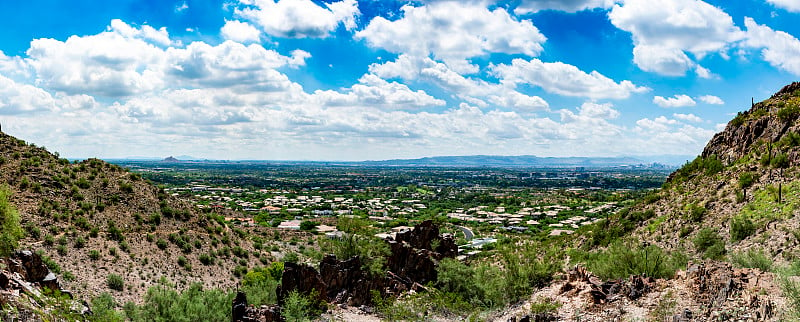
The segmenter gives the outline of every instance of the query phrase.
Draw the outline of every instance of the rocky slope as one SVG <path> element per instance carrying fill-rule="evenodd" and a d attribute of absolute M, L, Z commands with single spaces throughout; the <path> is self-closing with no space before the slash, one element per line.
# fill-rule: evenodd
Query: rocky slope
<path fill-rule="evenodd" d="M 157 187 L 145 181 L 139 176 L 117 166 L 94 158 L 73 164 L 44 149 L 0 132 L 0 185 L 7 185 L 12 192 L 11 202 L 18 210 L 27 236 L 19 242 L 22 248 L 42 251 L 64 287 L 73 291 L 76 297 L 88 300 L 102 292 L 110 292 L 120 304 L 129 301 L 140 302 L 148 287 L 165 280 L 182 288 L 197 281 L 208 287 L 233 287 L 237 282 L 231 271 L 238 265 L 257 266 L 260 258 L 271 256 L 254 250 L 244 231 L 236 233 L 223 224 L 221 215 L 200 212 L 186 202 L 173 198 Z M 115 290 L 108 287 L 107 278 L 112 275 L 121 276 L 125 287 Z M 199 260 L 201 254 L 211 254 L 205 264 Z"/>

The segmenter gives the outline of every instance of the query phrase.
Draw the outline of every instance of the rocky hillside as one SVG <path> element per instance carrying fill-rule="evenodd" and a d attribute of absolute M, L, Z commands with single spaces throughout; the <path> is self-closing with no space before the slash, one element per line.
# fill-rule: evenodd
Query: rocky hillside
<path fill-rule="evenodd" d="M 724 130 L 713 137 L 698 158 L 672 174 L 660 192 L 648 197 L 645 203 L 633 211 L 641 213 L 646 220 L 635 232 L 640 237 L 671 249 L 685 249 L 702 258 L 720 258 L 747 250 L 762 252 L 782 264 L 791 261 L 800 255 L 795 249 L 800 243 L 800 216 L 796 216 L 800 206 L 800 114 L 800 83 L 794 83 L 785 87 L 767 100 L 753 104 L 750 110 L 737 115 Z M 721 243 L 703 245 L 699 240 L 720 238 Z"/>
<path fill-rule="evenodd" d="M 142 178 L 115 165 L 96 159 L 73 163 L 34 145 L 0 132 L 0 185 L 7 185 L 12 192 L 11 203 L 18 209 L 26 236 L 20 243 L 20 248 L 42 251 L 49 268 L 59 276 L 62 287 L 71 290 L 77 298 L 90 299 L 103 292 L 110 292 L 120 304 L 129 301 L 140 302 L 149 286 L 166 281 L 181 288 L 198 281 L 208 287 L 235 287 L 237 280 L 232 273 L 236 267 L 253 266 L 270 259 L 270 254 L 254 250 L 248 232 L 232 229 L 226 226 L 221 215 L 199 212 L 188 203 L 174 198 Z"/>

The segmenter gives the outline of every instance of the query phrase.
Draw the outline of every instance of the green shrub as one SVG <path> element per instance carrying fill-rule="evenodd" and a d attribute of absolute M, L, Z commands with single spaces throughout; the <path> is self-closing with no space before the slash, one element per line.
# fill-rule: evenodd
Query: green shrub
<path fill-rule="evenodd" d="M 689 219 L 694 222 L 701 222 L 706 212 L 706 208 L 699 206 L 695 204 L 690 204 L 688 208 L 689 208 Z"/>
<path fill-rule="evenodd" d="M 668 254 L 656 245 L 641 245 L 631 242 L 623 242 L 619 241 L 610 245 L 606 250 L 585 254 L 576 253 L 574 257 L 576 261 L 584 263 L 590 271 L 605 279 L 627 278 L 632 275 L 643 275 L 658 278 L 671 278 L 678 269 L 685 267 L 689 257 L 679 251 L 674 251 Z"/>
<path fill-rule="evenodd" d="M 741 215 L 732 218 L 731 222 L 730 231 L 731 241 L 740 241 L 745 239 L 755 233 L 756 227 L 754 223 L 748 218 L 745 216 Z"/>
<path fill-rule="evenodd" d="M 745 189 L 750 187 L 755 181 L 755 177 L 754 173 L 750 172 L 744 172 L 740 174 L 738 181 L 738 185 L 740 189 Z"/>
<path fill-rule="evenodd" d="M 277 303 L 277 295 L 276 291 L 279 284 L 279 279 L 275 279 L 266 268 L 257 268 L 246 273 L 243 278 L 241 284 L 241 290 L 247 294 L 248 303 L 257 306 Z"/>
<path fill-rule="evenodd" d="M 767 273 L 773 271 L 773 260 L 762 251 L 760 250 L 750 249 L 744 252 L 736 252 L 731 254 L 730 257 L 731 263 L 740 268 L 756 268 Z"/>
<path fill-rule="evenodd" d="M 161 239 L 159 238 L 156 242 L 157 247 L 162 250 L 166 250 L 166 249 L 168 246 L 168 242 L 163 239 Z"/>
<path fill-rule="evenodd" d="M 144 298 L 144 303 L 140 306 L 131 303 L 125 305 L 124 310 L 129 320 L 137 322 L 144 321 L 231 321 L 231 303 L 235 294 L 216 289 L 204 290 L 201 284 L 197 283 L 191 285 L 186 290 L 179 292 L 172 286 L 162 282 L 162 284 L 149 288 Z"/>
<path fill-rule="evenodd" d="M 23 231 L 20 225 L 20 219 L 18 211 L 15 207 L 9 200 L 12 193 L 8 186 L 2 185 L 0 188 L 0 257 L 8 256 L 17 248 L 19 239 L 21 239 L 24 235 Z"/>
<path fill-rule="evenodd" d="M 301 294 L 296 291 L 291 291 L 288 295 L 283 306 L 282 305 L 281 316 L 287 321 L 295 322 L 306 321 L 310 321 L 312 316 L 314 315 L 313 311 L 312 302 L 308 297 Z"/>
<path fill-rule="evenodd" d="M 106 283 L 108 287 L 109 288 L 113 290 L 120 291 L 124 290 L 124 280 L 119 275 L 113 274 L 111 274 L 107 276 Z"/>
<path fill-rule="evenodd" d="M 781 108 L 780 108 L 778 112 L 777 113 L 778 118 L 784 121 L 788 121 L 793 119 L 797 117 L 800 112 L 800 106 L 797 105 L 792 103 L 790 103 Z"/>
<path fill-rule="evenodd" d="M 93 321 L 116 322 L 126 321 L 124 315 L 116 311 L 116 304 L 114 298 L 109 294 L 105 292 L 91 300 L 91 306 L 92 311 L 91 320 Z"/>
<path fill-rule="evenodd" d="M 694 237 L 693 243 L 698 252 L 702 253 L 704 258 L 720 259 L 724 256 L 726 252 L 724 240 L 719 235 L 716 231 L 710 228 L 705 228 L 700 230 L 695 238 Z"/>
<path fill-rule="evenodd" d="M 100 252 L 97 250 L 90 250 L 89 253 L 89 258 L 92 260 L 98 260 L 100 257 Z"/>

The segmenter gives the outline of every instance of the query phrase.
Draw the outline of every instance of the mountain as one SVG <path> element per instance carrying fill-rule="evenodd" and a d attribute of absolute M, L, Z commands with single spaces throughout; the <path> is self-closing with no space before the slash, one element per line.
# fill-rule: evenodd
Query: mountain
<path fill-rule="evenodd" d="M 528 155 L 518 156 L 475 155 L 473 156 L 447 156 L 427 157 L 415 159 L 398 159 L 379 161 L 364 161 L 363 164 L 371 165 L 390 166 L 469 166 L 512 167 L 607 167 L 637 165 L 647 163 L 637 158 L 629 157 L 540 157 Z"/>
<path fill-rule="evenodd" d="M 234 232 L 224 224 L 224 213 L 214 213 L 197 209 L 187 201 L 177 199 L 163 190 L 144 180 L 140 175 L 128 172 L 118 166 L 96 159 L 72 162 L 58 157 L 42 148 L 0 132 L 0 186 L 7 186 L 11 192 L 10 203 L 18 210 L 26 235 L 20 242 L 20 248 L 42 251 L 46 262 L 50 263 L 50 269 L 57 274 L 62 287 L 71 290 L 76 299 L 91 299 L 104 292 L 110 292 L 120 304 L 130 301 L 140 303 L 149 287 L 166 281 L 182 290 L 192 283 L 200 283 L 206 287 L 235 287 L 237 283 L 232 269 L 239 266 L 255 267 L 263 259 L 261 252 L 254 248 L 247 232 Z M 116 275 L 121 281 L 119 290 L 109 288 L 109 279 Z M 203 255 L 209 256 L 201 263 Z"/>

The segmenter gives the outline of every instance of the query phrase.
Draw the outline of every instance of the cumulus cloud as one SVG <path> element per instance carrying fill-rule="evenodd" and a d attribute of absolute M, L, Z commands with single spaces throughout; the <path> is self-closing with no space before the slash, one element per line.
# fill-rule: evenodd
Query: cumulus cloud
<path fill-rule="evenodd" d="M 799 2 L 795 0 L 767 0 L 767 2 L 768 2 L 776 7 L 784 9 L 790 12 L 800 12 L 800 2 Z"/>
<path fill-rule="evenodd" d="M 108 30 L 99 34 L 84 37 L 72 36 L 63 42 L 53 39 L 34 39 L 27 52 L 28 62 L 36 72 L 37 82 L 45 88 L 72 94 L 85 94 L 113 97 L 127 96 L 147 92 L 163 86 L 164 82 L 162 73 L 152 66 L 158 66 L 163 59 L 163 50 L 154 44 L 170 43 L 169 39 L 161 39 L 162 34 L 152 27 L 144 26 L 140 29 L 132 27 L 119 20 L 113 20 Z"/>
<path fill-rule="evenodd" d="M 677 113 L 673 114 L 673 117 L 679 120 L 696 123 L 701 123 L 703 120 L 699 117 L 693 114 L 682 114 Z"/>
<path fill-rule="evenodd" d="M 676 95 L 673 97 L 666 98 L 661 96 L 655 96 L 652 102 L 661 107 L 668 108 L 675 108 L 680 107 L 695 106 L 696 102 L 690 96 L 681 94 L 682 95 Z"/>
<path fill-rule="evenodd" d="M 451 93 L 455 96 L 471 104 L 486 107 L 489 103 L 499 106 L 530 112 L 547 110 L 549 105 L 542 97 L 526 95 L 517 91 L 511 85 L 490 83 L 484 80 L 466 77 L 454 71 L 447 65 L 428 58 L 421 58 L 403 54 L 395 60 L 379 64 L 372 64 L 369 68 L 370 73 L 385 79 L 398 78 L 408 81 L 423 81 L 431 83 Z"/>
<path fill-rule="evenodd" d="M 645 87 L 640 87 L 627 80 L 622 81 L 618 83 L 596 71 L 587 74 L 574 66 L 560 62 L 546 63 L 534 58 L 529 61 L 521 59 L 514 59 L 510 65 L 502 64 L 490 67 L 493 72 L 503 83 L 516 84 L 527 84 L 537 86 L 548 92 L 566 96 L 585 97 L 595 99 L 623 99 L 628 97 L 633 93 L 642 93 L 650 90 Z"/>
<path fill-rule="evenodd" d="M 251 25 L 247 23 L 236 20 L 226 20 L 225 24 L 220 30 L 222 37 L 226 39 L 231 40 L 242 43 L 254 42 L 258 42 L 260 35 L 260 31 Z"/>
<path fill-rule="evenodd" d="M 796 75 L 800 75 L 800 40 L 793 36 L 783 31 L 777 31 L 767 26 L 756 23 L 755 20 L 749 17 L 745 17 L 746 35 L 744 46 L 761 49 L 762 58 L 773 66 L 780 69 Z"/>
<path fill-rule="evenodd" d="M 711 95 L 704 95 L 699 97 L 699 100 L 707 104 L 718 105 L 722 105 L 726 103 L 719 97 Z"/>
<path fill-rule="evenodd" d="M 698 60 L 710 53 L 725 53 L 733 43 L 743 38 L 743 33 L 734 25 L 731 17 L 720 9 L 700 0 L 628 0 L 614 6 L 608 15 L 611 22 L 615 26 L 632 34 L 634 42 L 634 61 L 642 70 L 670 76 L 682 76 L 690 69 L 698 67 L 697 63 L 687 56 L 687 52 L 693 54 Z M 707 70 L 701 70 L 697 72 L 701 76 L 709 74 Z"/>
<path fill-rule="evenodd" d="M 357 105 L 366 106 L 376 106 L 395 109 L 416 109 L 425 107 L 444 106 L 445 102 L 443 100 L 437 99 L 420 90 L 413 91 L 406 85 L 395 82 L 389 82 L 374 75 L 369 74 L 364 76 L 359 80 L 359 84 L 354 85 L 344 93 L 333 91 L 316 91 L 314 95 L 319 100 L 322 105 L 329 106 Z"/>
<path fill-rule="evenodd" d="M 356 28 L 356 18 L 360 15 L 357 0 L 345 0 L 328 3 L 323 7 L 310 0 L 240 0 L 247 7 L 235 10 L 235 14 L 240 17 L 251 21 L 257 25 L 267 34 L 278 37 L 291 38 L 327 38 L 341 23 L 348 31 Z"/>
<path fill-rule="evenodd" d="M 522 0 L 518 6 L 513 10 L 517 14 L 535 13 L 544 10 L 555 10 L 569 12 L 575 12 L 598 8 L 608 9 L 616 2 L 613 0 Z"/>
<path fill-rule="evenodd" d="M 493 53 L 523 54 L 536 57 L 543 49 L 541 45 L 547 40 L 529 20 L 518 20 L 510 15 L 505 9 L 498 7 L 491 11 L 482 5 L 473 3 L 461 3 L 454 1 L 443 1 L 416 7 L 407 5 L 402 8 L 404 13 L 402 18 L 392 21 L 379 17 L 374 18 L 367 27 L 356 33 L 356 37 L 365 40 L 370 46 L 387 50 L 396 53 L 404 53 L 419 57 L 427 57 L 431 55 L 436 59 L 443 61 L 460 73 L 473 73 L 477 70 L 468 63 L 466 59 Z"/>

